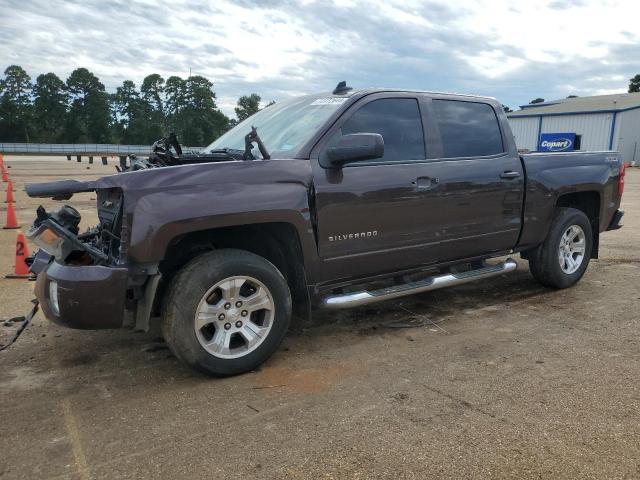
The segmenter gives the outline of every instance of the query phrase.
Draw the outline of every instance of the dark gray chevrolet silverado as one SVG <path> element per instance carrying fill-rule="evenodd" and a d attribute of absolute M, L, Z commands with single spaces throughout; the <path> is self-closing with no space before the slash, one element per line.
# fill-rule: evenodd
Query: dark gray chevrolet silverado
<path fill-rule="evenodd" d="M 66 200 L 78 192 L 96 191 L 99 226 L 79 232 L 80 215 L 69 205 L 49 214 L 41 207 L 28 237 L 41 248 L 30 267 L 37 276 L 36 294 L 48 319 L 73 328 L 91 329 L 129 327 L 146 330 L 151 320 L 160 317 L 163 334 L 175 355 L 190 365 L 212 375 L 231 375 L 254 369 L 278 349 L 293 316 L 307 318 L 315 307 L 338 310 L 503 274 L 517 268 L 513 259 L 485 264 L 486 259 L 517 253 L 528 260 L 532 275 L 548 287 L 565 288 L 575 284 L 583 275 L 591 258 L 597 258 L 600 232 L 620 228 L 624 166 L 617 152 L 584 152 L 520 155 L 500 103 L 491 98 L 412 91 L 373 89 L 355 91 L 341 84 L 331 93 L 299 97 L 263 109 L 196 154 L 182 154 L 174 136 L 147 159 L 135 159 L 125 172 L 87 182 L 67 181 L 28 185 L 28 195 Z"/>

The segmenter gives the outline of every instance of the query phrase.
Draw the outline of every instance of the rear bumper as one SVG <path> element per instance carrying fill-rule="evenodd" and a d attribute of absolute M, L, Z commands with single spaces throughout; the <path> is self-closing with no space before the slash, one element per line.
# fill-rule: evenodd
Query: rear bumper
<path fill-rule="evenodd" d="M 95 329 L 118 328 L 122 326 L 123 320 L 127 281 L 127 268 L 113 268 L 101 266 L 68 266 L 52 261 L 37 277 L 35 289 L 36 296 L 39 301 L 46 318 L 57 324 L 77 329 Z M 55 303 L 50 296 L 55 293 L 55 289 L 49 288 L 52 282 L 57 282 L 58 311 L 56 311 Z"/>
<path fill-rule="evenodd" d="M 624 214 L 624 210 L 616 210 L 609 225 L 606 230 L 608 231 L 615 230 L 616 230 L 622 227 L 620 223 L 621 220 Z"/>

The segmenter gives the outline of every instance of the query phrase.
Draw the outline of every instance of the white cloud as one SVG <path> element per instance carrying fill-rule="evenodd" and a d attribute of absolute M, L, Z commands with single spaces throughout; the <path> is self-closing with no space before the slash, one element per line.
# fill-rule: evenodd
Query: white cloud
<path fill-rule="evenodd" d="M 523 52 L 527 60 L 553 64 L 562 61 L 605 58 L 608 54 L 610 45 L 637 43 L 640 37 L 637 33 L 637 20 L 640 16 L 640 2 L 625 0 L 577 2 L 569 0 L 553 2 L 539 1 L 518 2 L 513 9 L 514 2 L 507 0 L 466 1 L 463 8 L 469 12 L 463 18 L 461 27 L 473 28 L 477 32 L 493 36 L 495 44 L 517 48 Z"/>
<path fill-rule="evenodd" d="M 510 56 L 498 49 L 488 51 L 483 51 L 470 55 L 459 53 L 459 57 L 468 63 L 483 75 L 489 78 L 495 78 L 500 77 L 526 64 L 526 59 Z"/>
<path fill-rule="evenodd" d="M 351 0 L 211 0 L 205 3 L 192 0 L 125 1 L 95 0 L 50 2 L 46 0 L 3 0 L 0 22 L 0 68 L 20 63 L 33 77 L 51 70 L 63 78 L 80 65 L 91 69 L 111 91 L 126 78 L 138 82 L 151 73 L 187 76 L 190 70 L 213 80 L 221 108 L 230 115 L 238 96 L 256 92 L 266 101 L 314 91 L 331 89 L 337 81 L 345 79 L 355 86 L 388 86 L 479 93 L 494 96 L 513 107 L 540 95 L 548 99 L 573 93 L 580 94 L 626 90 L 628 78 L 640 72 L 640 36 L 637 29 L 640 3 L 629 0 L 586 1 L 570 0 L 515 2 L 508 0 L 377 0 L 373 1 Z"/>

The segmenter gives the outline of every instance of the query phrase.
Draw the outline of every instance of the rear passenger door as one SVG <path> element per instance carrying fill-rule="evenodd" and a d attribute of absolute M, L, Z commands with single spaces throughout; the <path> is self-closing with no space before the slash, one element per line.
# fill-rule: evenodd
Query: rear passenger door
<path fill-rule="evenodd" d="M 468 100 L 443 96 L 423 99 L 430 117 L 427 126 L 436 140 L 431 148 L 430 169 L 429 176 L 437 179 L 438 187 L 433 190 L 428 206 L 433 227 L 439 231 L 440 248 L 439 253 L 441 262 L 508 250 L 516 245 L 520 231 L 524 185 L 524 174 L 521 162 L 513 141 L 509 141 L 498 120 L 498 114 L 507 122 L 503 112 L 498 112 L 494 105 L 473 99 Z"/>

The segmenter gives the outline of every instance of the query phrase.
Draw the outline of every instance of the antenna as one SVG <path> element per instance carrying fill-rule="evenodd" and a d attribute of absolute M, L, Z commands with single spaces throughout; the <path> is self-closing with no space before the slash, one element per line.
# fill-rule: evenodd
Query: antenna
<path fill-rule="evenodd" d="M 338 95 L 343 94 L 353 89 L 351 88 L 353 87 L 348 87 L 345 80 L 339 82 L 335 88 L 332 93 L 335 95 Z"/>

